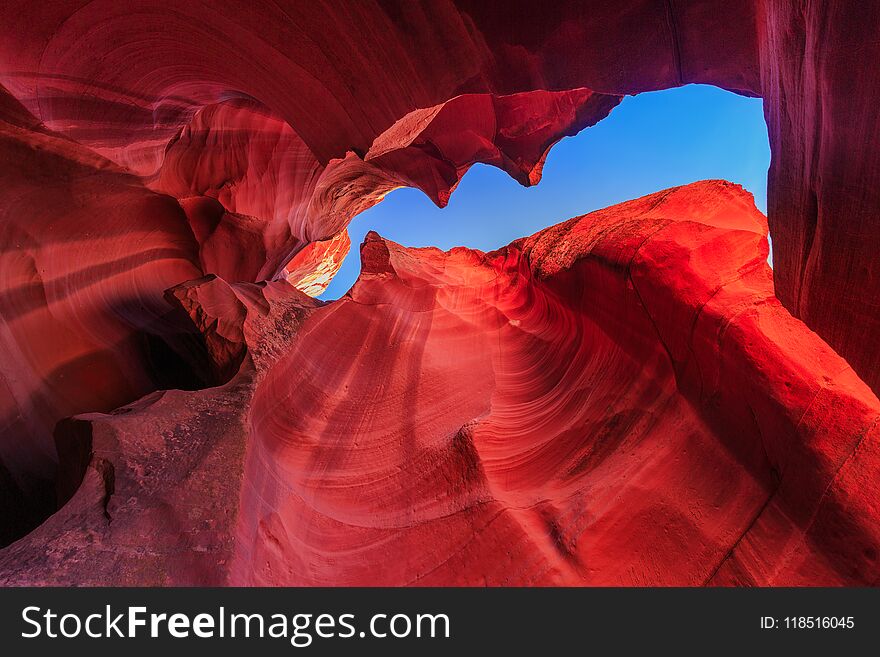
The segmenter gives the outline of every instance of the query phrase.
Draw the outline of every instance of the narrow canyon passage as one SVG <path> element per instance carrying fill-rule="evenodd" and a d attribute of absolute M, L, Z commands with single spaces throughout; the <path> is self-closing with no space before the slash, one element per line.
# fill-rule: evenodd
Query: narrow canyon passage
<path fill-rule="evenodd" d="M 875 585 L 880 537 L 877 508 L 880 362 L 877 258 L 880 118 L 874 109 L 880 81 L 861 64 L 875 53 L 880 10 L 869 3 L 774 3 L 757 0 L 561 2 L 549 12 L 528 3 L 254 2 L 247 8 L 160 0 L 61 2 L 35 10 L 21 1 L 0 7 L 0 345 L 0 581 L 6 584 L 359 585 Z M 708 98 L 750 109 L 714 120 Z M 657 99 L 689 97 L 689 113 Z"/>

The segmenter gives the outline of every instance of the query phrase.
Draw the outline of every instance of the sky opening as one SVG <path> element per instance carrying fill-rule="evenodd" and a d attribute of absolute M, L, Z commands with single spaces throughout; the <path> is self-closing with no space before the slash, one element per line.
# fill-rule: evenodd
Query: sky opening
<path fill-rule="evenodd" d="M 435 246 L 446 250 L 458 245 L 489 251 L 567 219 L 667 188 L 706 179 L 724 179 L 740 184 L 754 194 L 757 207 L 766 214 L 766 190 L 770 151 L 761 98 L 748 98 L 705 85 L 692 85 L 627 97 L 602 122 L 554 145 L 547 159 L 540 184 L 530 188 L 523 187 L 498 168 L 477 164 L 463 177 L 445 209 L 439 209 L 421 191 L 408 188 L 392 191 L 382 202 L 355 217 L 348 228 L 353 247 L 321 299 L 337 299 L 349 290 L 360 273 L 359 246 L 369 229 L 405 246 Z"/>

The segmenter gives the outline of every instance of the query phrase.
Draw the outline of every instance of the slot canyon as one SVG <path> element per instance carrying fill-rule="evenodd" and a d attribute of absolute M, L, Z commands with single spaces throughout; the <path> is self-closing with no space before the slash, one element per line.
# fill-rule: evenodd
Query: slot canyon
<path fill-rule="evenodd" d="M 549 6 L 526 2 L 357 0 L 216 2 L 48 0 L 40 4 L 10 0 L 0 10 L 0 584 L 160 586 L 874 586 L 880 578 L 880 111 L 880 40 L 880 3 L 837 0 L 564 0 Z M 762 100 L 771 149 L 766 216 L 740 184 L 712 179 L 662 190 L 556 223 L 498 249 L 405 247 L 374 232 L 352 245 L 348 224 L 399 187 L 416 188 L 442 208 L 472 165 L 493 165 L 524 186 L 538 185 L 553 144 L 603 122 L 625 96 L 701 83 Z M 361 274 L 337 301 L 319 299 L 350 250 L 360 251 Z"/>

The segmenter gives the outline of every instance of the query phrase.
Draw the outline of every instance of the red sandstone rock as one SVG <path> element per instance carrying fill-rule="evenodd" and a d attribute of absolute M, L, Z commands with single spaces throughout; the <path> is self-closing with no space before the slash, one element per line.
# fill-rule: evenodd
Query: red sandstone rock
<path fill-rule="evenodd" d="M 421 187 L 442 205 L 466 170 L 477 161 L 496 164 L 527 184 L 538 182 L 543 161 L 553 142 L 603 118 L 617 100 L 581 89 L 570 92 L 540 92 L 504 97 L 463 95 L 427 112 L 406 117 L 362 158 L 352 153 L 322 166 L 287 124 L 246 103 L 227 103 L 203 109 L 169 143 L 157 173 L 136 177 L 86 147 L 47 130 L 10 97 L 7 116 L 2 116 L 4 159 L 23 158 L 24 167 L 0 169 L 8 263 L 1 268 L 10 278 L 6 314 L 13 317 L 21 304 L 34 308 L 33 324 L 10 336 L 9 351 L 23 355 L 9 367 L 24 369 L 22 374 L 6 373 L 0 381 L 0 402 L 8 423 L 0 432 L 0 495 L 13 509 L 29 498 L 39 500 L 39 510 L 26 509 L 21 520 L 9 525 L 10 538 L 53 505 L 47 486 L 54 475 L 55 457 L 49 437 L 57 420 L 88 410 L 106 411 L 158 388 L 191 385 L 190 377 L 176 377 L 176 364 L 164 355 L 181 349 L 179 334 L 184 331 L 163 298 L 164 289 L 207 273 L 246 283 L 281 278 L 312 294 L 320 294 L 338 269 L 350 245 L 345 229 L 352 216 L 380 201 L 389 190 L 407 183 Z M 75 318 L 63 317 L 60 331 L 89 336 L 84 347 L 77 342 L 73 350 L 101 350 L 101 371 L 93 358 L 76 359 L 73 353 L 58 353 L 52 326 L 38 312 L 63 316 L 66 306 L 43 293 L 42 272 L 58 268 L 75 270 L 76 279 L 53 282 L 88 290 L 92 303 L 78 303 Z M 33 259 L 35 271 L 16 272 L 20 259 Z M 68 247 L 62 254 L 54 244 L 78 240 L 83 250 Z M 56 385 L 51 379 L 61 367 L 66 380 Z M 198 361 L 199 351 L 171 359 Z M 26 248 L 16 234 L 24 229 L 30 233 Z M 54 194 L 52 174 L 65 181 Z M 120 209 L 126 216 L 102 228 Z M 18 382 L 20 375 L 33 378 L 26 386 Z M 112 196 L 118 186 L 127 198 Z"/>
<path fill-rule="evenodd" d="M 5 581 L 128 582 L 520 582 L 809 583 L 875 583 L 877 441 L 875 392 L 880 388 L 880 277 L 876 272 L 880 178 L 880 79 L 872 67 L 880 9 L 872 3 L 777 3 L 760 0 L 561 2 L 553 6 L 483 2 L 248 3 L 248 7 L 144 0 L 127 3 L 59 1 L 0 5 L 0 276 L 0 515 L 0 545 L 23 534 L 54 509 L 54 480 L 66 499 L 93 451 L 85 481 L 64 509 L 0 555 Z M 762 265 L 763 220 L 735 190 L 713 183 L 626 205 L 526 238 L 495 254 L 404 250 L 372 237 L 364 247 L 365 274 L 346 300 L 323 307 L 293 289 L 320 293 L 348 250 L 346 223 L 398 185 L 417 186 L 442 206 L 471 163 L 491 162 L 527 185 L 537 182 L 547 150 L 558 139 L 600 121 L 624 95 L 688 83 L 707 82 L 764 99 L 773 156 L 768 184 L 775 276 Z M 217 535 L 179 562 L 163 564 L 159 555 L 188 549 L 187 516 L 172 507 L 199 502 L 193 490 L 205 493 L 200 519 L 217 517 Z M 214 391 L 160 393 L 136 403 L 129 414 L 58 422 L 73 414 L 110 411 L 156 389 L 193 387 L 233 378 Z M 201 445 L 191 464 L 229 463 L 223 484 L 176 466 L 177 445 Z M 180 528 L 157 539 L 149 564 L 124 551 L 124 535 L 148 541 L 153 526 Z M 420 557 L 379 572 L 376 555 L 391 544 Z M 111 468 L 134 504 L 112 512 Z M 66 570 L 49 571 L 61 551 L 84 551 Z M 204 414 L 218 405 L 229 410 L 217 427 Z M 486 554 L 516 562 L 489 572 Z M 214 498 L 240 488 L 247 502 Z M 386 495 L 387 508 L 369 508 L 373 495 Z"/>
<path fill-rule="evenodd" d="M 775 299 L 767 261 L 766 224 L 747 193 L 727 182 L 703 182 L 650 196 L 565 222 L 490 254 L 469 250 L 404 249 L 371 233 L 362 247 L 363 274 L 348 295 L 330 305 L 316 302 L 284 283 L 232 285 L 210 277 L 169 292 L 202 330 L 218 365 L 241 359 L 239 373 L 223 388 L 151 396 L 112 415 L 86 415 L 58 426 L 59 451 L 92 456 L 82 483 L 64 508 L 32 534 L 0 553 L 0 573 L 6 583 L 263 584 L 663 584 L 871 584 L 876 576 L 871 555 L 880 542 L 869 481 L 874 474 L 880 402 L 847 364 Z M 65 460 L 73 481 L 82 456 Z M 134 542 L 144 547 L 138 555 L 121 548 Z"/>
<path fill-rule="evenodd" d="M 109 0 L 80 4 L 62 0 L 43 4 L 37 13 L 30 2 L 7 2 L 0 10 L 4 29 L 0 52 L 0 81 L 42 121 L 139 174 L 156 174 L 169 142 L 199 112 L 229 101 L 266 107 L 273 121 L 290 124 L 307 153 L 322 167 L 352 151 L 364 155 L 380 135 L 405 116 L 437 106 L 462 93 L 510 94 L 538 90 L 562 91 L 586 88 L 614 96 L 696 82 L 711 83 L 746 94 L 764 96 L 773 152 L 769 197 L 777 296 L 848 359 L 875 390 L 880 386 L 880 352 L 870 347 L 880 327 L 880 279 L 874 270 L 877 227 L 880 115 L 874 111 L 880 80 L 869 63 L 880 48 L 873 36 L 880 19 L 880 6 L 870 2 L 793 4 L 752 0 L 706 0 L 685 3 L 662 0 L 570 1 L 555 3 L 552 12 L 531 2 L 505 3 L 442 0 L 411 7 L 409 2 L 299 3 L 250 2 L 247 8 L 190 3 L 172 8 L 163 0 L 139 0 L 124 7 Z M 338 233 L 351 212 L 329 231 L 308 233 L 307 239 L 326 239 Z M 271 190 L 258 205 L 278 199 Z M 208 177 L 223 182 L 219 169 Z"/>
<path fill-rule="evenodd" d="M 56 459 L 52 435 L 57 420 L 86 410 L 107 411 L 170 383 L 169 370 L 172 363 L 150 338 L 161 334 L 169 340 L 187 327 L 171 315 L 171 309 L 161 296 L 165 288 L 201 274 L 196 258 L 197 245 L 176 200 L 150 192 L 134 177 L 106 159 L 69 140 L 32 125 L 12 122 L 8 112 L 0 123 L 0 327 L 3 356 L 0 363 L 0 540 L 2 544 L 22 533 L 55 506 L 50 494 Z"/>

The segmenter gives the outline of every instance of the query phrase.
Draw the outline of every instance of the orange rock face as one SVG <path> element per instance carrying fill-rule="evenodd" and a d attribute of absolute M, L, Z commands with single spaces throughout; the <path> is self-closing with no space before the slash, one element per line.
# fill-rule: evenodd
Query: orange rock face
<path fill-rule="evenodd" d="M 880 10 L 869 3 L 776 3 L 759 0 L 560 2 L 552 8 L 481 1 L 205 4 L 92 2 L 6 3 L 0 8 L 0 281 L 0 546 L 0 580 L 9 583 L 258 584 L 875 584 L 878 547 L 877 501 L 880 278 L 876 270 L 880 197 L 880 80 L 870 66 Z M 363 273 L 349 294 L 330 305 L 315 301 L 348 252 L 347 222 L 396 187 L 413 185 L 443 206 L 472 163 L 493 163 L 523 184 L 536 184 L 552 144 L 603 119 L 626 94 L 700 82 L 763 97 L 773 153 L 766 220 L 738 187 L 716 180 L 662 192 L 560 224 L 492 253 L 403 248 L 371 234 L 362 247 Z M 773 273 L 767 268 L 767 221 L 773 237 Z"/>
<path fill-rule="evenodd" d="M 232 285 L 212 276 L 172 289 L 168 295 L 199 327 L 216 368 L 237 373 L 222 387 L 192 393 L 162 392 L 108 415 L 88 414 L 60 424 L 56 435 L 65 468 L 59 490 L 71 498 L 60 512 L 0 556 L 5 582 L 314 585 L 501 584 L 857 584 L 871 581 L 878 537 L 869 482 L 874 475 L 879 401 L 847 364 L 775 299 L 767 265 L 766 221 L 740 187 L 718 181 L 676 188 L 565 222 L 492 253 L 406 249 L 371 233 L 362 247 L 363 272 L 349 295 L 322 305 L 284 282 Z M 121 548 L 139 544 L 138 555 Z"/>

